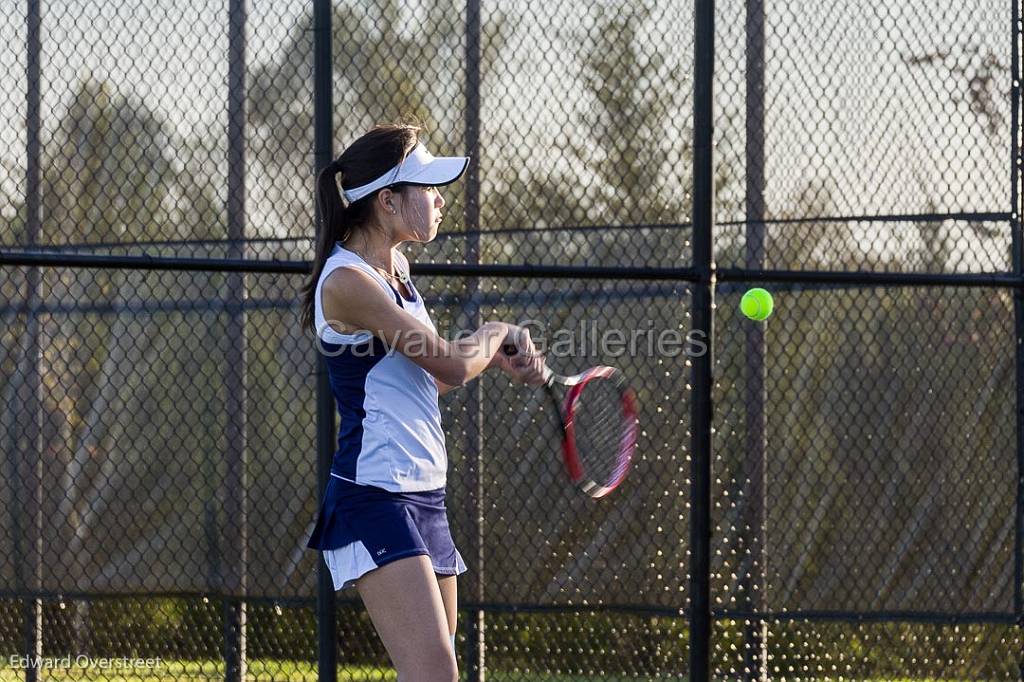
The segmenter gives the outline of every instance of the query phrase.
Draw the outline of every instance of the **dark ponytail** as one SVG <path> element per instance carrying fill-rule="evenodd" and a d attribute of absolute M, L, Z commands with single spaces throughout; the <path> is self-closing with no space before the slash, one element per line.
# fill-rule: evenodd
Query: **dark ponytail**
<path fill-rule="evenodd" d="M 372 216 L 372 199 L 376 193 L 364 197 L 348 205 L 344 203 L 339 189 L 338 174 L 342 188 L 358 187 L 376 179 L 403 160 L 418 142 L 419 127 L 410 125 L 379 125 L 355 141 L 334 161 L 321 170 L 317 177 L 316 200 L 320 221 L 311 276 L 302 290 L 301 326 L 315 332 L 315 298 L 317 285 L 327 260 L 336 243 L 346 241 L 353 231 L 364 228 Z"/>
<path fill-rule="evenodd" d="M 323 168 L 317 176 L 316 201 L 321 220 L 320 227 L 316 240 L 315 255 L 310 279 L 302 290 L 303 300 L 300 319 L 302 328 L 313 330 L 315 325 L 314 304 L 317 283 L 323 270 L 324 265 L 335 243 L 346 239 L 348 230 L 346 216 L 346 209 L 337 186 L 336 176 L 340 171 L 338 162 L 334 161 Z"/>

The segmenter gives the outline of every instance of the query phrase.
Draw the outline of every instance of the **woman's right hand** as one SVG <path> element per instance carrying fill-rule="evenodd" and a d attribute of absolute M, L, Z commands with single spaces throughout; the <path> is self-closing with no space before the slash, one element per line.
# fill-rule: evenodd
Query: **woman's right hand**
<path fill-rule="evenodd" d="M 545 363 L 543 355 L 538 351 L 527 328 L 507 323 L 508 332 L 500 350 L 494 356 L 492 366 L 497 366 L 516 383 L 524 383 L 535 386 L 543 384 L 545 379 Z M 514 352 L 510 354 L 505 351 L 508 346 L 514 348 Z"/>

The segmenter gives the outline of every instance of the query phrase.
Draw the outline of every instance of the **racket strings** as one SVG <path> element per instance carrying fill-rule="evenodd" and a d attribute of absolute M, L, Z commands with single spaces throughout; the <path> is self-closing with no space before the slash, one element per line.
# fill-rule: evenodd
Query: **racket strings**
<path fill-rule="evenodd" d="M 613 483 L 621 474 L 628 462 L 628 454 L 623 447 L 624 432 L 629 428 L 624 410 L 621 390 L 610 380 L 594 380 L 587 383 L 582 389 L 575 405 L 573 415 L 576 444 L 581 466 L 586 477 L 601 485 Z"/>

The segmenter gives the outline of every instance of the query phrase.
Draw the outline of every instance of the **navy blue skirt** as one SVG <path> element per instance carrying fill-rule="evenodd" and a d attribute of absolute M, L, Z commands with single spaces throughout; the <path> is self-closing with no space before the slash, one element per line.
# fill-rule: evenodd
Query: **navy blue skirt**
<path fill-rule="evenodd" d="M 349 586 L 367 572 L 401 558 L 418 555 L 429 555 L 435 574 L 456 575 L 466 571 L 466 566 L 453 541 L 447 519 L 444 489 L 409 493 L 398 493 L 371 486 L 359 485 L 331 476 L 327 486 L 317 522 L 306 547 L 321 550 L 332 575 L 336 590 Z"/>

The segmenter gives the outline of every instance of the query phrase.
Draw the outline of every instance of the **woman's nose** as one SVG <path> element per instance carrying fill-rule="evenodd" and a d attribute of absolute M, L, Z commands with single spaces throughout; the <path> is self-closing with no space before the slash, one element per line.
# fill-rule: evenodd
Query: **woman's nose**
<path fill-rule="evenodd" d="M 436 201 L 435 203 L 437 208 L 439 209 L 444 207 L 446 203 L 443 197 L 439 192 L 437 195 Z"/>

